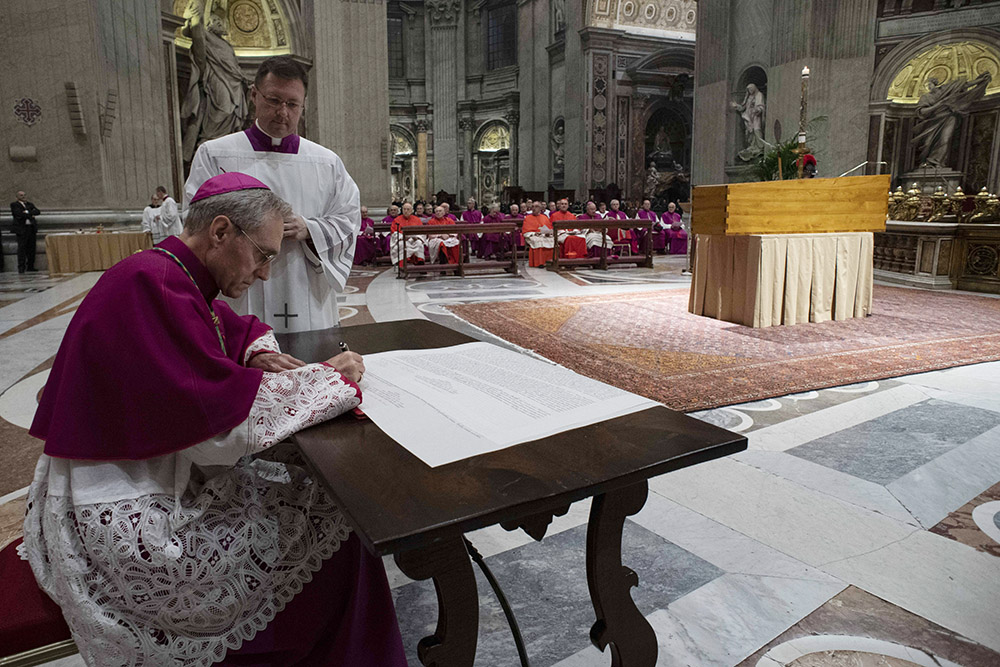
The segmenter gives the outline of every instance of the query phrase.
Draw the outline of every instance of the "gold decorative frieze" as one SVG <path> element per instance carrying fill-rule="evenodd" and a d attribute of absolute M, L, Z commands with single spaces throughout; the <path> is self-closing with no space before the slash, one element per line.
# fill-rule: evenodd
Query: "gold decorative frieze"
<path fill-rule="evenodd" d="M 1000 92 L 1000 52 L 994 47 L 985 43 L 976 41 L 965 41 L 955 43 L 935 45 L 914 58 L 901 69 L 889 87 L 887 99 L 900 104 L 917 104 L 921 96 L 929 90 L 928 83 L 932 78 L 937 80 L 939 86 L 954 80 L 973 80 L 984 73 L 989 73 L 992 78 L 985 91 L 986 96 Z"/>
<path fill-rule="evenodd" d="M 502 150 L 509 150 L 510 146 L 510 134 L 509 130 L 506 126 L 499 123 L 493 123 L 482 135 L 476 150 L 483 152 L 496 152 Z"/>
<path fill-rule="evenodd" d="M 174 13 L 186 20 L 198 11 L 205 16 L 218 19 L 219 25 L 224 32 L 222 37 L 233 46 L 237 56 L 265 56 L 287 54 L 291 52 L 288 38 L 289 32 L 282 4 L 273 0 L 174 0 Z M 174 42 L 184 48 L 190 48 L 191 42 L 190 38 L 182 34 L 183 28 L 178 28 Z"/>
<path fill-rule="evenodd" d="M 696 27 L 696 10 L 697 4 L 695 0 L 594 0 L 591 5 L 590 26 L 623 29 L 635 28 L 668 31 L 694 32 Z"/>

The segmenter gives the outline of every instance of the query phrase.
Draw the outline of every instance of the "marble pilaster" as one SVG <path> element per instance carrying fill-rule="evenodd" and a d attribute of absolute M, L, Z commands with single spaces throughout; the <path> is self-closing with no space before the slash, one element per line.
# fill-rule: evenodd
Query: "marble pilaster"
<path fill-rule="evenodd" d="M 416 190 L 416 198 L 425 200 L 429 198 L 427 177 L 428 175 L 428 131 L 429 125 L 427 121 L 423 120 L 418 120 L 416 124 L 417 139 Z"/>
<path fill-rule="evenodd" d="M 518 167 L 519 155 L 519 133 L 520 115 L 518 109 L 514 108 L 508 110 L 504 116 L 509 125 L 511 138 L 510 143 L 510 182 L 513 186 L 519 183 L 519 171 Z"/>
<path fill-rule="evenodd" d="M 318 142 L 339 154 L 361 191 L 362 203 L 386 202 L 390 196 L 390 172 L 379 148 L 388 138 L 389 118 L 386 10 L 385 0 L 338 0 L 334 1 L 312 1 L 309 5 L 315 50 L 309 93 L 315 100 L 315 137 Z"/>
<path fill-rule="evenodd" d="M 431 25 L 431 42 L 435 56 L 432 63 L 433 85 L 431 95 L 434 117 L 434 175 L 435 187 L 453 192 L 458 184 L 457 170 L 458 130 L 456 107 L 456 83 L 458 75 L 457 49 L 458 37 L 458 23 L 462 5 L 456 0 L 429 0 L 426 5 Z"/>
<path fill-rule="evenodd" d="M 460 201 L 464 201 L 468 196 L 473 196 L 474 190 L 473 182 L 474 178 L 473 160 L 472 156 L 473 150 L 473 135 L 475 123 L 471 117 L 465 117 L 459 120 L 459 126 L 462 131 L 461 140 L 461 152 L 464 166 L 461 179 L 462 189 Z"/>

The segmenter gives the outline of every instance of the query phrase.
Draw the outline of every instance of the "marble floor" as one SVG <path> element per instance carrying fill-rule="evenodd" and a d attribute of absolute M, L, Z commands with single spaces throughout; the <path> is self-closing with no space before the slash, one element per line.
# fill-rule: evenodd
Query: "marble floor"
<path fill-rule="evenodd" d="M 660 665 L 720 666 L 911 665 L 1000 666 L 1000 361 L 811 392 L 700 412 L 693 416 L 748 435 L 750 449 L 740 454 L 654 478 L 645 508 L 626 523 L 622 560 L 640 576 L 632 597 L 657 632 Z M 534 667 L 610 665 L 611 658 L 588 644 L 593 615 L 584 576 L 583 548 L 589 503 L 580 502 L 554 521 L 544 542 L 494 527 L 468 535 L 496 575 L 515 611 Z M 357 269 L 339 303 L 344 325 L 424 317 L 484 340 L 503 343 L 443 310 L 446 304 L 664 289 L 688 284 L 680 258 L 658 257 L 654 268 L 557 274 L 529 268 L 521 275 L 399 280 L 387 269 Z M 22 280 L 4 273 L 0 286 L 0 426 L 5 450 L 16 442 L 35 456 L 24 438 L 37 394 L 70 316 L 97 274 Z M 415 644 L 437 623 L 433 586 L 408 580 L 388 558 L 386 565 L 411 663 L 416 665 Z M 481 630 L 476 665 L 495 667 L 519 664 L 511 634 L 489 585 L 479 578 Z M 26 480 L 23 471 L 9 470 L 0 482 L 0 541 L 17 533 Z M 67 667 L 83 664 L 76 657 L 49 664 Z"/>

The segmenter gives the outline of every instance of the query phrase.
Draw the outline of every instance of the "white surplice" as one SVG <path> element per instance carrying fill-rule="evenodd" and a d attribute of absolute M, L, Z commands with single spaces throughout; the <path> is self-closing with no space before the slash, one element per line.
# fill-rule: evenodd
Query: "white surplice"
<path fill-rule="evenodd" d="M 295 213 L 305 219 L 315 252 L 306 241 L 285 239 L 278 257 L 272 262 L 270 280 L 256 281 L 243 296 L 230 302 L 238 314 L 254 314 L 278 333 L 326 329 L 339 324 L 336 297 L 344 288 L 353 263 L 354 249 L 361 222 L 359 190 L 338 156 L 327 148 L 302 138 L 296 154 L 255 151 L 245 133 L 241 132 L 203 143 L 194 157 L 184 193 L 185 210 L 199 187 L 209 178 L 225 172 L 242 172 L 259 179 L 291 205 Z"/>
<path fill-rule="evenodd" d="M 167 665 L 207 667 L 255 636 L 295 596 L 349 536 L 350 528 L 340 510 L 312 478 L 293 450 L 273 446 L 301 429 L 338 416 L 361 403 L 358 390 L 329 365 L 311 364 L 279 373 L 265 372 L 247 419 L 235 428 L 177 452 L 141 460 L 101 461 L 40 457 L 28 496 L 23 551 L 41 588 L 60 605 L 85 663 L 95 667 Z M 270 331 L 246 347 L 244 363 L 259 351 L 281 351 Z"/>

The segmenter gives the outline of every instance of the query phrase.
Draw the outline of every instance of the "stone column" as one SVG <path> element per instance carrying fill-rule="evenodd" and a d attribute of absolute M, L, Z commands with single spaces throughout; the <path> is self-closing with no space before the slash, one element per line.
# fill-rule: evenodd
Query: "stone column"
<path fill-rule="evenodd" d="M 508 123 L 510 128 L 510 148 L 509 152 L 510 168 L 510 186 L 520 186 L 519 179 L 518 159 L 519 155 L 518 145 L 519 137 L 519 110 L 515 108 L 508 110 L 505 115 L 505 119 Z"/>
<path fill-rule="evenodd" d="M 428 163 L 427 154 L 427 133 L 429 128 L 427 120 L 418 120 L 415 125 L 417 136 L 416 185 L 416 199 L 428 200 L 429 196 L 427 184 Z"/>
<path fill-rule="evenodd" d="M 463 203 L 469 196 L 475 196 L 473 189 L 473 166 L 472 161 L 474 120 L 470 117 L 466 117 L 459 120 L 459 127 L 462 131 L 462 151 L 464 166 L 464 174 L 462 180 L 462 187 L 463 191 L 460 199 Z"/>
<path fill-rule="evenodd" d="M 303 12 L 313 32 L 314 64 L 310 74 L 309 96 L 314 98 L 309 111 L 315 110 L 315 117 L 308 119 L 319 143 L 337 152 L 360 189 L 362 203 L 381 205 L 391 198 L 391 176 L 387 159 L 389 119 L 386 0 L 307 0 L 303 5 Z"/>
<path fill-rule="evenodd" d="M 458 73 L 456 51 L 458 40 L 458 23 L 461 7 L 459 0 L 427 0 L 426 7 L 431 23 L 431 48 L 434 48 L 432 101 L 435 127 L 434 146 L 435 150 L 434 179 L 436 188 L 453 192 L 458 188 L 457 167 L 458 144 L 457 137 L 456 84 Z"/>

